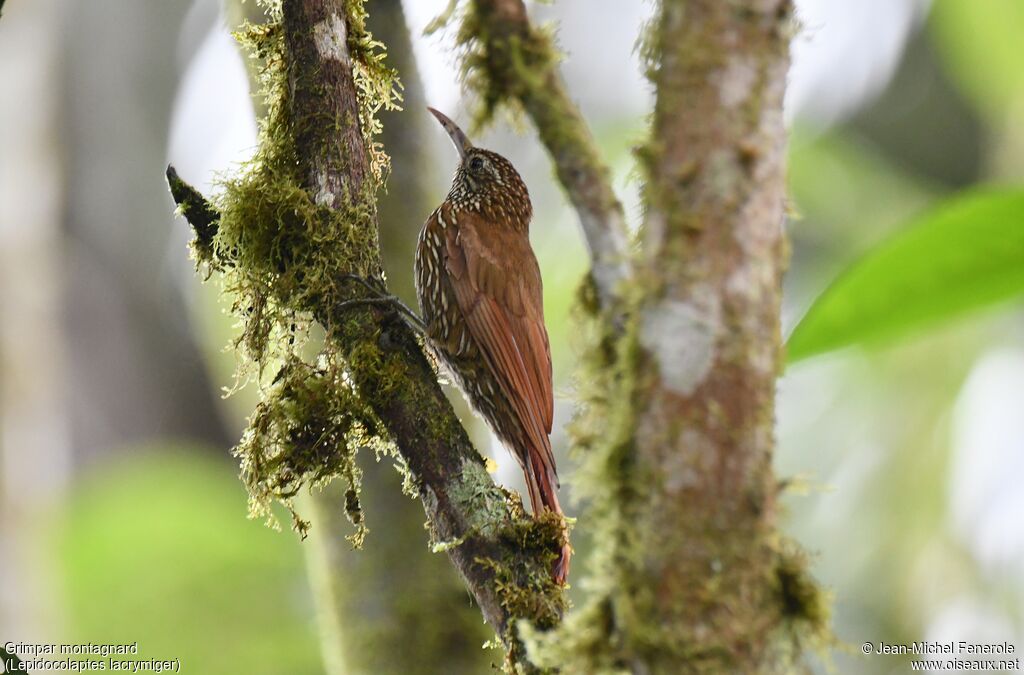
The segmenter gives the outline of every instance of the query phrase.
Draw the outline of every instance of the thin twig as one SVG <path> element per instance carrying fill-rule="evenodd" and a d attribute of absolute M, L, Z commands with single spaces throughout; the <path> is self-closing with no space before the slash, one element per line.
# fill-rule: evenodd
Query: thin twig
<path fill-rule="evenodd" d="M 192 186 L 182 180 L 173 166 L 169 164 L 166 170 L 166 178 L 173 198 L 180 212 L 192 226 L 196 233 L 196 247 L 205 254 L 208 259 L 212 258 L 213 240 L 218 228 L 220 216 L 210 203 Z"/>
<path fill-rule="evenodd" d="M 4 673 L 14 673 L 25 672 L 21 660 L 14 651 L 9 651 L 0 645 L 0 661 L 4 668 Z M 0 0 L 0 8 L 2 8 L 3 0 Z"/>

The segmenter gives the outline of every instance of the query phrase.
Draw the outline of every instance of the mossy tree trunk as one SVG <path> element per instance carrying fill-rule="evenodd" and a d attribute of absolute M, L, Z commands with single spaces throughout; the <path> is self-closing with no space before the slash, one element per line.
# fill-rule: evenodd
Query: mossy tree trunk
<path fill-rule="evenodd" d="M 718 0 L 664 0 L 646 47 L 657 95 L 650 140 L 641 151 L 647 209 L 642 229 L 630 322 L 619 347 L 616 364 L 619 411 L 619 443 L 605 452 L 601 475 L 613 499 L 599 508 L 612 546 L 602 606 L 610 618 L 596 659 L 603 666 L 622 663 L 632 672 L 789 672 L 801 635 L 818 635 L 824 618 L 821 601 L 794 546 L 782 540 L 775 523 L 776 482 L 772 470 L 775 380 L 782 364 L 779 316 L 785 249 L 783 233 L 785 131 L 782 114 L 792 22 L 790 0 L 723 3 Z"/>

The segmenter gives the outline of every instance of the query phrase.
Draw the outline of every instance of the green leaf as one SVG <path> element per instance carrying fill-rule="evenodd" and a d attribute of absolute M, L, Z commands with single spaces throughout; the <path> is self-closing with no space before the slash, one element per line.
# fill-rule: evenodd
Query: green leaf
<path fill-rule="evenodd" d="M 851 265 L 813 304 L 788 339 L 787 349 L 790 362 L 853 344 L 890 340 L 967 312 L 1024 293 L 1024 190 L 986 190 L 975 191 L 946 201 Z"/>

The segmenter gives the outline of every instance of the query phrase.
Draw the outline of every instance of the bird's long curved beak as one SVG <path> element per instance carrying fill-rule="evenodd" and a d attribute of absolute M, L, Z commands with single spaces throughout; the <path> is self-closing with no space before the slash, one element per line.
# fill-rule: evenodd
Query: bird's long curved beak
<path fill-rule="evenodd" d="M 460 159 L 464 159 L 468 151 L 474 147 L 468 139 L 465 133 L 448 117 L 434 108 L 428 107 L 427 109 L 432 113 L 449 135 L 460 155 Z"/>

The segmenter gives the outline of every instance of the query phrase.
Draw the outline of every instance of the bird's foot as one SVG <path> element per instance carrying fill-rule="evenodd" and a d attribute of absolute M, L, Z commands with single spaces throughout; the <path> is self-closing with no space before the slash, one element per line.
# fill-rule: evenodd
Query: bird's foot
<path fill-rule="evenodd" d="M 553 564 L 552 572 L 552 576 L 555 583 L 561 586 L 566 586 L 569 572 L 570 562 L 572 551 L 571 546 L 566 539 L 562 544 L 559 557 Z"/>
<path fill-rule="evenodd" d="M 422 319 L 397 296 L 389 294 L 383 286 L 378 286 L 366 278 L 352 274 L 347 274 L 340 277 L 344 280 L 357 282 L 369 291 L 371 296 L 344 301 L 338 305 L 338 309 L 342 310 L 357 306 L 374 305 L 386 305 L 390 306 L 405 318 L 411 327 L 421 333 L 426 334 L 426 326 Z"/>

